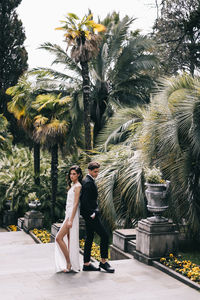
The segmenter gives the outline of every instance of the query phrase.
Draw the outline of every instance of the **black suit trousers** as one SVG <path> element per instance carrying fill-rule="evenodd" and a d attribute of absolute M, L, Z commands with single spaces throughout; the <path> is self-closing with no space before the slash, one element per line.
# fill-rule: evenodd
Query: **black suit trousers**
<path fill-rule="evenodd" d="M 95 232 L 99 235 L 101 240 L 100 242 L 100 246 L 101 258 L 108 258 L 108 249 L 109 237 L 101 221 L 99 216 L 96 215 L 94 219 L 90 218 L 85 218 L 86 232 L 86 238 L 84 250 L 84 263 L 90 261 L 91 251 L 92 244 Z"/>

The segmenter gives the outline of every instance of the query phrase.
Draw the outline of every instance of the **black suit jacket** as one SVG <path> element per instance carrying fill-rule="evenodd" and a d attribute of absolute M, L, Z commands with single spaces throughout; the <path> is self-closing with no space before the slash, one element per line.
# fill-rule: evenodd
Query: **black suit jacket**
<path fill-rule="evenodd" d="M 99 212 L 98 205 L 97 201 L 98 193 L 97 187 L 93 179 L 88 174 L 83 181 L 82 184 L 82 186 L 80 198 L 80 211 L 81 215 L 85 218 L 90 218 L 91 215 L 95 212 L 96 216 Z"/>

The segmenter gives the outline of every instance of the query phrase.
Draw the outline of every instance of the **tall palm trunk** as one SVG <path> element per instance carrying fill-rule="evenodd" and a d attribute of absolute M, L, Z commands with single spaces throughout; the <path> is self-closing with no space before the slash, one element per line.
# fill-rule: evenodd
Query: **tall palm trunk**
<path fill-rule="evenodd" d="M 34 141 L 34 181 L 36 185 L 40 185 L 40 143 L 35 143 Z"/>
<path fill-rule="evenodd" d="M 51 218 L 52 224 L 55 220 L 55 210 L 56 196 L 57 192 L 58 176 L 58 144 L 56 144 L 52 147 L 51 152 L 51 182 L 52 190 L 51 207 Z"/>
<path fill-rule="evenodd" d="M 103 124 L 102 120 L 106 109 L 108 104 L 109 99 L 108 98 L 109 94 L 109 90 L 108 83 L 106 82 L 101 82 L 101 83 L 98 94 L 97 95 L 99 102 L 95 103 L 92 104 L 92 119 L 94 122 L 94 140 L 103 126 Z"/>
<path fill-rule="evenodd" d="M 84 114 L 84 118 L 85 136 L 85 149 L 87 150 L 91 150 L 92 148 L 91 141 L 91 137 L 90 118 L 90 94 L 89 77 L 88 62 L 80 62 L 82 68 L 82 72 L 83 86 L 82 84 L 83 92 L 83 96 Z"/>

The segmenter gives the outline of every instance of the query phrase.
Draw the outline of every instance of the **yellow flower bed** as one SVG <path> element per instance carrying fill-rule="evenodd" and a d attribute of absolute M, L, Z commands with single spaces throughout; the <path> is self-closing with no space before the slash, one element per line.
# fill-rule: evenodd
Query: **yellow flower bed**
<path fill-rule="evenodd" d="M 48 243 L 52 240 L 50 238 L 50 234 L 47 230 L 43 229 L 36 229 L 36 228 L 30 231 L 31 232 L 43 243 Z M 93 242 L 91 252 L 91 256 L 97 260 L 98 261 L 100 261 L 100 246 Z M 80 247 L 82 250 L 84 249 L 85 241 L 83 238 L 81 241 L 80 239 Z M 110 251 L 108 254 L 108 259 L 110 259 Z"/>
<path fill-rule="evenodd" d="M 193 263 L 189 260 L 184 260 L 180 258 L 176 258 L 172 253 L 171 255 L 170 253 L 169 258 L 161 258 L 160 261 L 163 264 L 168 267 L 185 276 L 191 280 L 199 284 L 200 284 L 200 266 L 197 265 Z"/>
<path fill-rule="evenodd" d="M 93 242 L 91 252 L 91 256 L 98 261 L 100 261 L 101 256 L 100 255 L 100 246 Z M 80 247 L 83 251 L 84 249 L 85 241 L 86 240 L 82 239 L 80 241 Z M 110 250 L 108 253 L 108 259 L 110 259 Z"/>
<path fill-rule="evenodd" d="M 43 243 L 49 243 L 51 239 L 50 238 L 50 233 L 45 229 L 38 229 L 34 228 L 34 229 L 30 231 Z"/>
<path fill-rule="evenodd" d="M 17 226 L 15 225 L 9 225 L 8 228 L 12 231 L 17 231 Z"/>

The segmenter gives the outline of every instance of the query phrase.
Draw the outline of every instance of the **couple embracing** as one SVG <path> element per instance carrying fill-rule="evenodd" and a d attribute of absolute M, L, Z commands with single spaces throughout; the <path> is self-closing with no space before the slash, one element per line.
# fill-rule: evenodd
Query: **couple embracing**
<path fill-rule="evenodd" d="M 82 182 L 82 172 L 80 166 L 72 166 L 69 171 L 68 178 L 69 188 L 67 196 L 66 206 L 65 219 L 56 237 L 55 246 L 55 254 L 56 272 L 68 272 L 72 271 L 76 272 L 80 272 L 79 251 L 79 201 L 80 203 L 80 212 L 85 221 L 86 231 L 86 237 L 84 249 L 84 258 L 83 271 L 99 271 L 102 269 L 110 273 L 114 273 L 114 270 L 107 261 L 108 255 L 108 249 L 109 237 L 102 223 L 97 201 L 98 193 L 97 187 L 95 181 L 98 175 L 100 166 L 98 162 L 90 162 L 88 165 L 88 173 Z M 91 250 L 93 240 L 95 231 L 100 237 L 100 246 L 101 260 L 98 268 L 90 262 Z"/>

